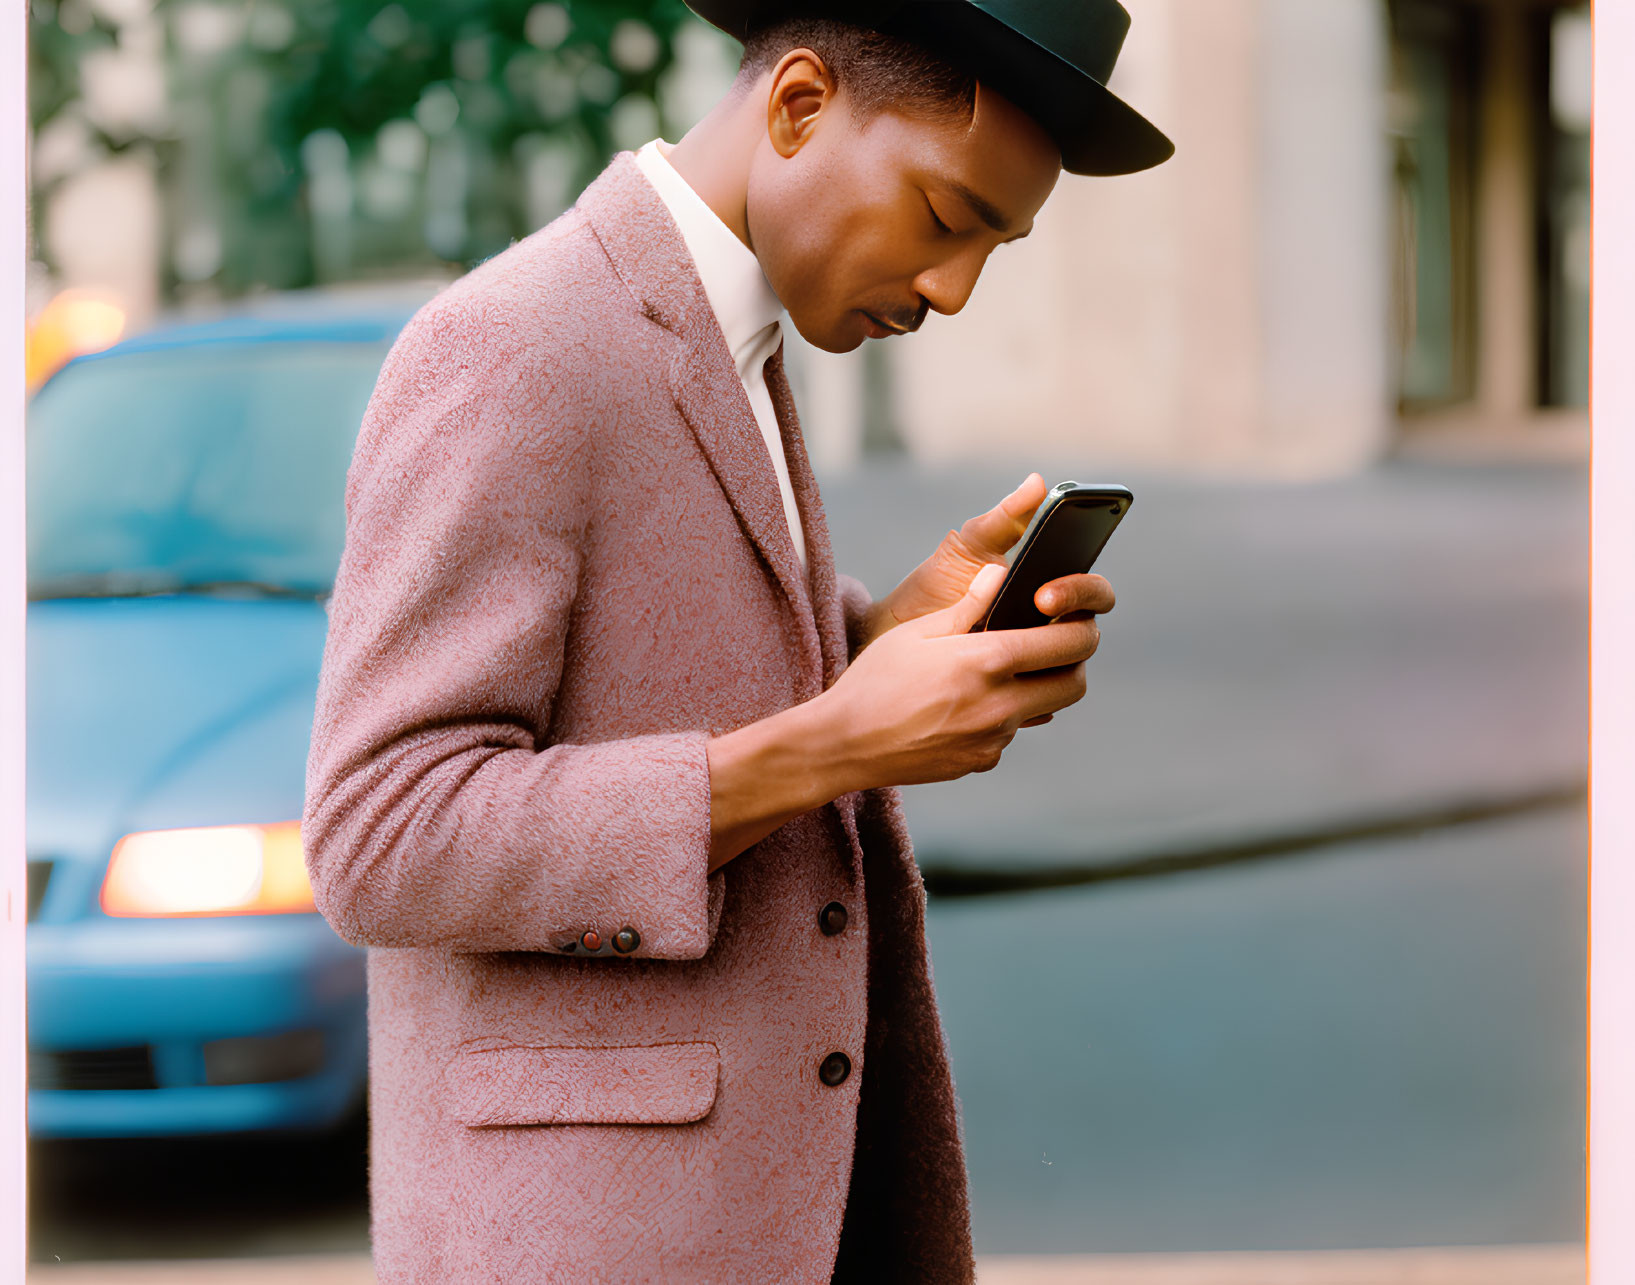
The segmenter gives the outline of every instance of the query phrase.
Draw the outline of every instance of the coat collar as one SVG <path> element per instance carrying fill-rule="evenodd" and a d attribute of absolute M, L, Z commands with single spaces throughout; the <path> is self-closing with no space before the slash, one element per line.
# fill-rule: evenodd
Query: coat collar
<path fill-rule="evenodd" d="M 773 466 L 725 336 L 675 220 L 630 151 L 620 151 L 581 195 L 576 205 L 587 218 L 621 280 L 648 317 L 676 339 L 667 373 L 676 405 L 697 438 L 721 486 L 793 609 L 813 676 L 826 688 L 845 666 L 846 648 L 843 613 L 836 591 L 832 555 L 817 488 L 803 442 L 783 366 L 782 346 L 769 357 L 766 372 L 807 546 L 810 585 L 796 553 Z"/>
<path fill-rule="evenodd" d="M 663 140 L 654 138 L 635 153 L 637 162 L 659 193 L 675 219 L 736 363 L 740 378 L 747 378 L 752 368 L 760 368 L 779 342 L 785 311 L 755 255 L 677 171 L 665 153 Z"/>

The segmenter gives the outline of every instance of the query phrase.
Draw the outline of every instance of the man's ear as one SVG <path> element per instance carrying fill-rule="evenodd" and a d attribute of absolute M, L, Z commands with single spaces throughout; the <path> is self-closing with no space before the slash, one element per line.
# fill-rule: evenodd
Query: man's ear
<path fill-rule="evenodd" d="M 810 139 L 826 109 L 830 111 L 837 92 L 833 75 L 815 51 L 798 47 L 785 53 L 773 70 L 767 106 L 767 130 L 769 139 L 782 157 L 791 157 Z"/>

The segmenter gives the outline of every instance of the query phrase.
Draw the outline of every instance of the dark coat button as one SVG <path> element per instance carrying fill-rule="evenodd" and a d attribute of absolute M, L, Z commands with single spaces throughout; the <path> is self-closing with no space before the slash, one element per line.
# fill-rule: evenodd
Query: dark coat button
<path fill-rule="evenodd" d="M 594 930 L 588 930 L 581 936 L 581 942 L 587 950 L 596 951 L 600 949 L 602 943 L 599 934 Z"/>
<path fill-rule="evenodd" d="M 633 927 L 625 926 L 615 934 L 612 944 L 615 950 L 621 953 L 628 953 L 636 949 L 640 943 L 639 933 Z"/>
<path fill-rule="evenodd" d="M 846 1079 L 849 1073 L 851 1064 L 846 1054 L 836 1051 L 828 1055 L 820 1064 L 819 1073 L 820 1078 L 826 1085 L 836 1086 Z"/>
<path fill-rule="evenodd" d="M 844 930 L 848 922 L 848 913 L 845 906 L 838 902 L 830 902 L 823 907 L 819 913 L 820 928 L 825 935 L 835 935 Z"/>

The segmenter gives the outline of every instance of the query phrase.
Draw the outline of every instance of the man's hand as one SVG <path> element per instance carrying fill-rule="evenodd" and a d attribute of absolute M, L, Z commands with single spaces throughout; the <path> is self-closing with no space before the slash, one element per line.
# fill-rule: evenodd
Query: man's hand
<path fill-rule="evenodd" d="M 889 596 L 873 605 L 881 623 L 870 622 L 856 656 L 822 695 L 708 741 L 711 800 L 711 873 L 790 819 L 852 790 L 953 779 L 993 768 L 1018 729 L 1050 721 L 1053 712 L 1081 699 L 1086 690 L 1085 664 L 1100 642 L 1095 614 L 1112 608 L 1112 590 L 1100 575 L 1068 575 L 1042 586 L 1034 601 L 1052 620 L 1036 628 L 969 632 L 991 606 L 1004 577 L 1003 554 L 1015 544 L 1044 497 L 1042 477 L 1035 474 L 993 510 L 967 522 Z"/>
<path fill-rule="evenodd" d="M 1002 568 L 990 564 L 981 569 L 955 603 L 894 627 L 859 654 L 829 689 L 800 708 L 815 721 L 810 743 L 819 745 L 827 780 L 844 790 L 948 780 L 994 767 L 1018 728 L 1048 721 L 1054 711 L 1080 700 L 1086 691 L 1085 663 L 1099 644 L 1099 628 L 1087 611 L 1032 628 L 969 633 L 989 608 L 1004 577 Z"/>
<path fill-rule="evenodd" d="M 889 630 L 905 622 L 951 606 L 964 597 L 982 566 L 1004 562 L 1006 554 L 1020 539 L 1049 489 L 1036 471 L 995 507 L 964 522 L 958 530 L 950 530 L 935 551 L 873 608 L 859 652 Z M 1115 600 L 1111 585 L 1101 576 L 1084 572 L 1046 582 L 1035 595 L 1035 604 L 1046 617 L 1077 619 L 1077 613 L 1099 614 L 1112 610 Z M 1049 713 L 1021 724 L 1032 727 L 1051 720 Z"/>

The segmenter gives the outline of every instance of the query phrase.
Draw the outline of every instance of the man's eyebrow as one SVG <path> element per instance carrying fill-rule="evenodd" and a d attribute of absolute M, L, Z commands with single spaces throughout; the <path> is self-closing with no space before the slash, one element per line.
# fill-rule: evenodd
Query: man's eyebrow
<path fill-rule="evenodd" d="M 985 198 L 958 180 L 944 179 L 945 185 L 969 205 L 988 227 L 995 231 L 1004 232 L 1009 225 L 1004 216 Z M 1032 226 L 1008 240 L 1019 240 L 1031 234 Z"/>

